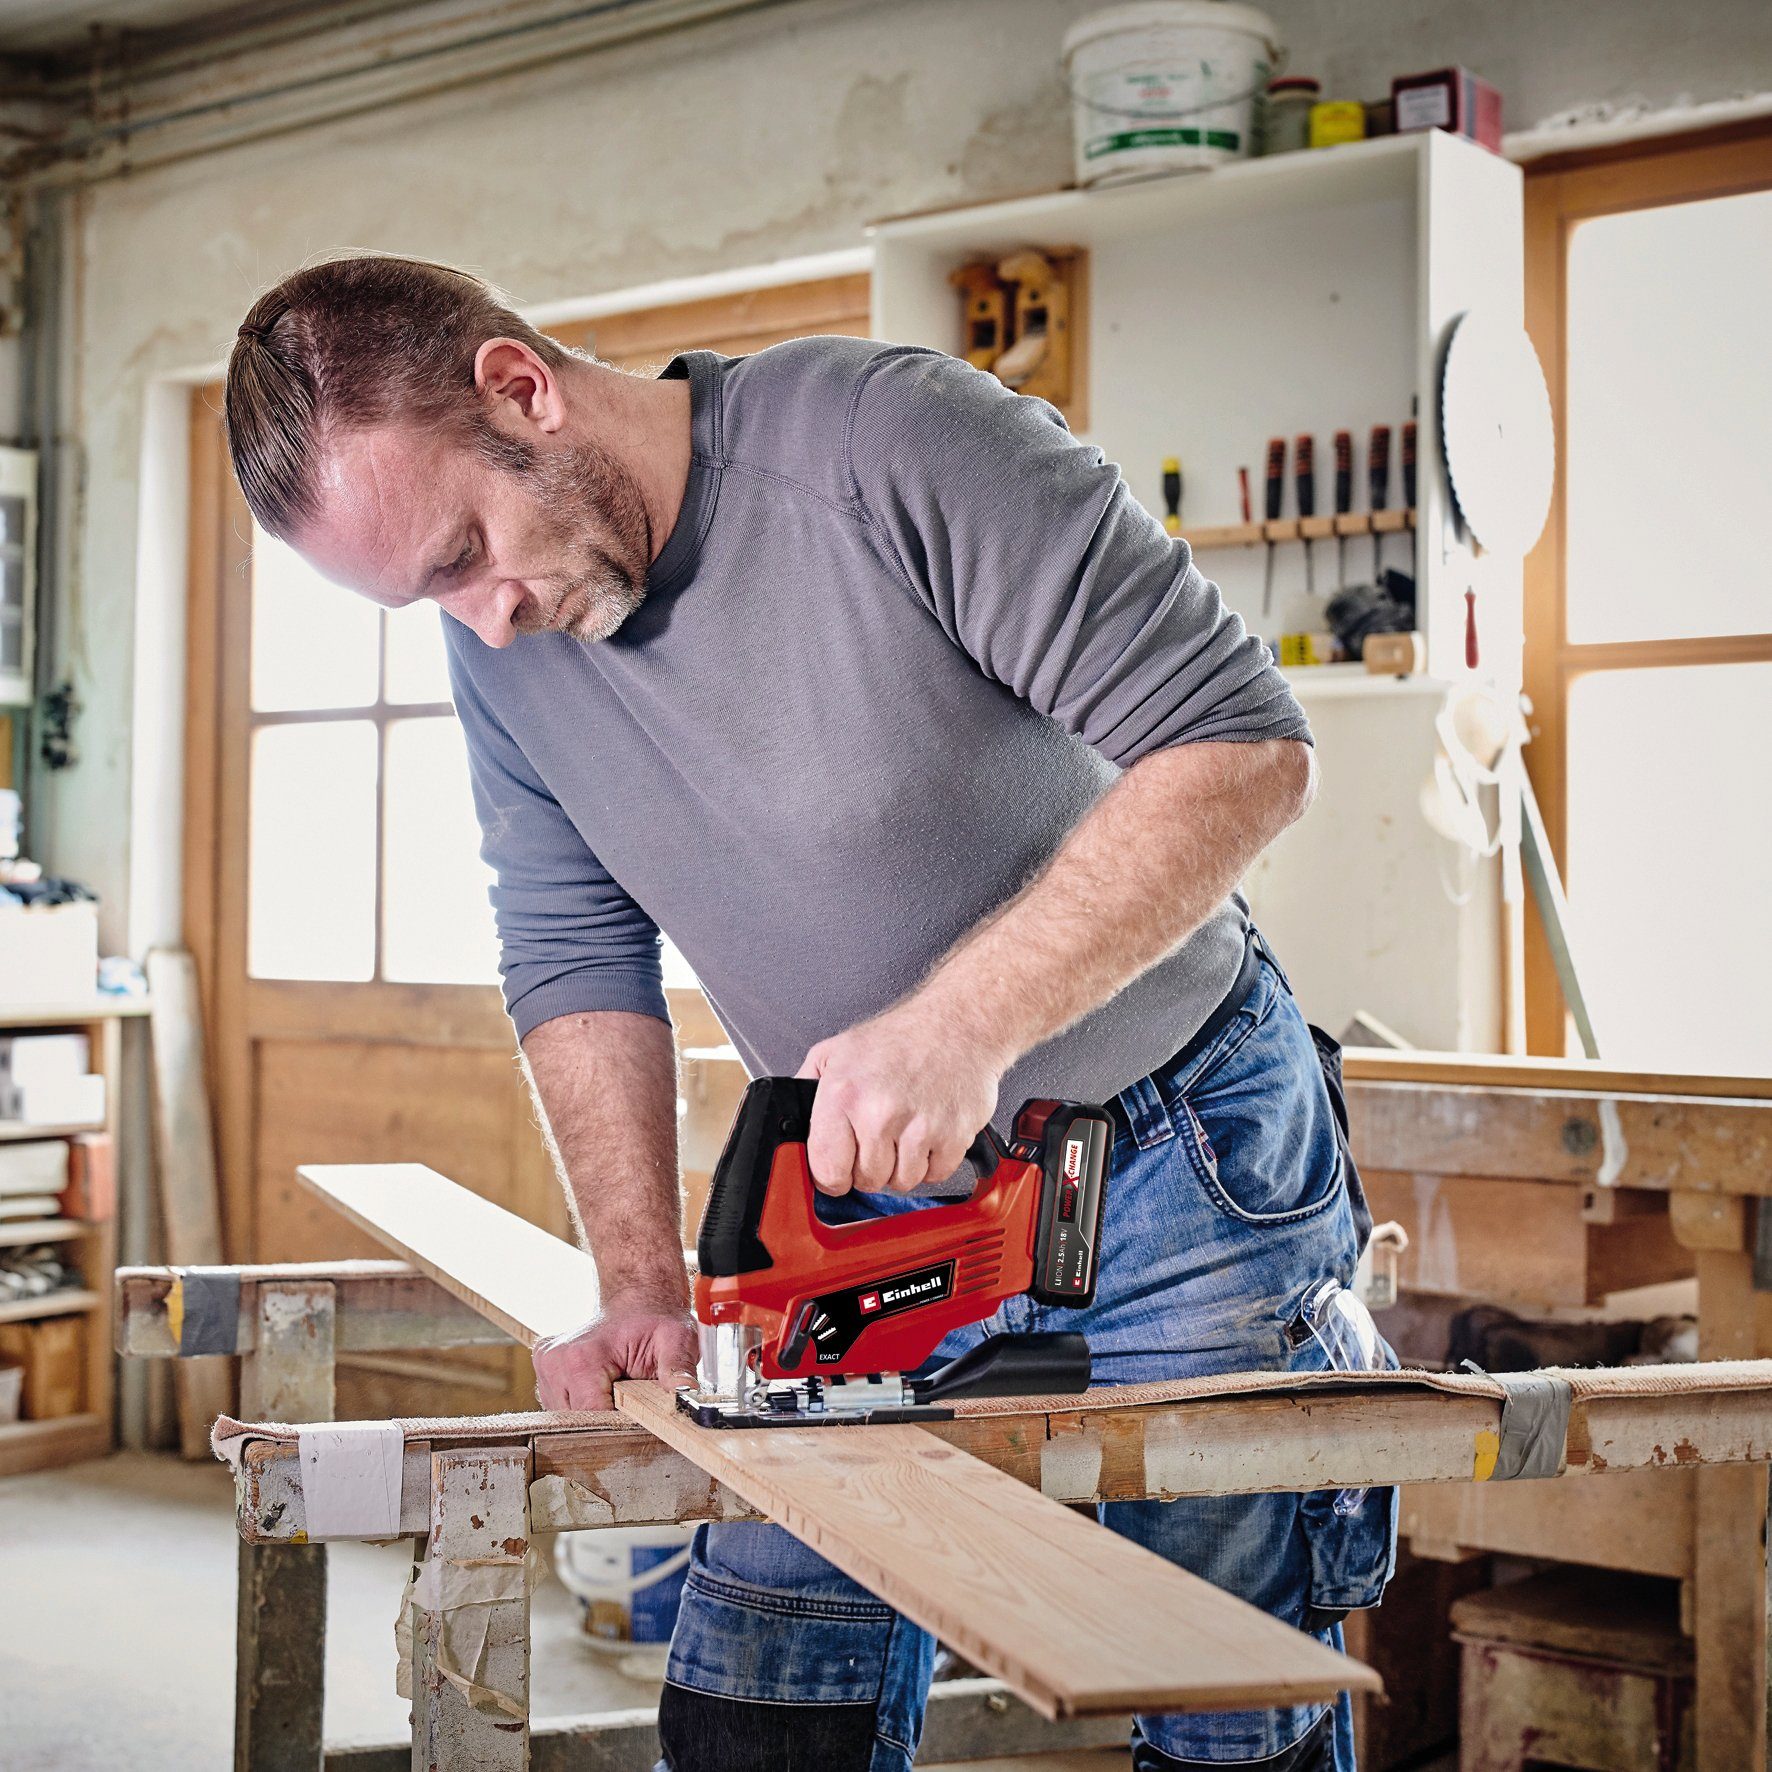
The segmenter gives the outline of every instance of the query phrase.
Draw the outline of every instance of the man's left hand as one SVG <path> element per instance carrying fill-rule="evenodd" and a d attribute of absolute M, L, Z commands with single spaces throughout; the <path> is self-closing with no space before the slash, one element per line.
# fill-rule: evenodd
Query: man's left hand
<path fill-rule="evenodd" d="M 945 1179 L 959 1167 L 969 1146 L 994 1113 L 1005 1060 L 943 1026 L 940 1013 L 919 1007 L 915 998 L 809 1049 L 798 1075 L 819 1079 L 807 1148 L 815 1183 L 830 1195 L 850 1191 L 907 1193 L 926 1181 Z"/>

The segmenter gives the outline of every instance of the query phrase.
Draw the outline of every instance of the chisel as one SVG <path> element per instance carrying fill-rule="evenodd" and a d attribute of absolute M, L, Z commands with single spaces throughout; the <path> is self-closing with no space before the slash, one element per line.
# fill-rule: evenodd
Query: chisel
<path fill-rule="evenodd" d="M 1286 446 L 1283 438 L 1273 438 L 1267 443 L 1264 488 L 1264 510 L 1266 521 L 1271 524 L 1279 520 L 1283 500 Z M 1270 534 L 1266 539 L 1266 554 L 1262 611 L 1265 617 L 1271 609 L 1276 543 Z"/>
<path fill-rule="evenodd" d="M 1301 523 L 1301 537 L 1304 547 L 1306 584 L 1307 595 L 1314 595 L 1314 541 L 1303 533 L 1303 521 L 1315 515 L 1314 437 L 1308 434 L 1298 434 L 1294 444 L 1294 472 L 1297 513 Z"/>
<path fill-rule="evenodd" d="M 1334 478 L 1334 510 L 1338 519 L 1348 514 L 1352 507 L 1353 483 L 1352 449 L 1353 443 L 1351 432 L 1344 430 L 1335 433 L 1334 444 L 1335 473 Z M 1345 553 L 1346 536 L 1337 525 L 1337 574 L 1338 590 L 1346 590 Z"/>
<path fill-rule="evenodd" d="M 1172 538 L 1181 535 L 1180 511 L 1183 493 L 1183 479 L 1180 461 L 1176 458 L 1164 458 L 1162 465 L 1162 484 L 1165 509 L 1164 528 Z"/>
<path fill-rule="evenodd" d="M 1372 538 L 1372 583 L 1377 587 L 1381 576 L 1380 556 L 1381 536 L 1377 526 L 1377 515 L 1387 507 L 1390 481 L 1390 449 L 1391 431 L 1388 425 L 1373 426 L 1370 436 L 1368 460 L 1369 503 L 1373 521 Z"/>
<path fill-rule="evenodd" d="M 1413 419 L 1403 425 L 1401 439 L 1401 471 L 1403 508 L 1413 514 L 1417 504 L 1417 425 Z"/>

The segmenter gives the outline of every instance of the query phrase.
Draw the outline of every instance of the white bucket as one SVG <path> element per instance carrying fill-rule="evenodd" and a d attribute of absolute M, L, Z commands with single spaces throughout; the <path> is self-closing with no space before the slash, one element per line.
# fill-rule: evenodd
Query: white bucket
<path fill-rule="evenodd" d="M 653 1527 L 607 1528 L 558 1534 L 554 1566 L 562 1584 L 584 1607 L 587 1636 L 615 1648 L 667 1642 L 674 1624 L 694 1527 L 662 1525 Z"/>
<path fill-rule="evenodd" d="M 1254 153 L 1260 98 L 1280 58 L 1281 38 L 1273 22 L 1253 7 L 1226 0 L 1141 0 L 1086 15 L 1065 33 L 1064 54 L 1072 100 L 1077 183 L 1086 186 L 1185 170 L 1201 170 Z"/>

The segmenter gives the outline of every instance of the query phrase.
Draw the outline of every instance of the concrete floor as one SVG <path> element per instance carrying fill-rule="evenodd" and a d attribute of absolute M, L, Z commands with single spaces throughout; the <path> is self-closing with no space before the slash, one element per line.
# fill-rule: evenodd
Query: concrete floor
<path fill-rule="evenodd" d="M 62 1470 L 0 1480 L 0 1763 L 11 1772 L 187 1772 L 231 1763 L 237 1535 L 230 1475 L 216 1463 L 185 1464 L 165 1455 L 124 1454 Z M 328 1742 L 395 1740 L 409 1728 L 407 1703 L 395 1695 L 394 1621 L 406 1572 L 403 1546 L 333 1545 L 329 1557 L 326 1731 Z M 550 1577 L 534 1593 L 533 1710 L 537 1719 L 649 1705 L 657 1699 L 657 1676 L 634 1678 L 583 1641 L 575 1601 Z"/>

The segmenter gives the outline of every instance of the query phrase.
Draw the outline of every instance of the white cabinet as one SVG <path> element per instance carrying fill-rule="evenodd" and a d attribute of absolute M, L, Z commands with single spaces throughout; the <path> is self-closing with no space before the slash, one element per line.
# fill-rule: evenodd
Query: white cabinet
<path fill-rule="evenodd" d="M 1332 509 L 1334 433 L 1355 436 L 1355 511 L 1366 508 L 1365 450 L 1372 425 L 1392 426 L 1391 506 L 1400 504 L 1400 427 L 1413 416 L 1418 426 L 1417 528 L 1382 540 L 1385 565 L 1413 566 L 1428 678 L 1369 679 L 1357 665 L 1314 667 L 1293 674 L 1317 726 L 1326 787 L 1318 808 L 1257 870 L 1249 890 L 1310 1011 L 1334 1031 L 1364 1007 L 1421 1045 L 1479 1049 L 1499 1044 L 1502 931 L 1493 869 L 1471 873 L 1422 820 L 1417 791 L 1432 771 L 1434 706 L 1444 685 L 1465 680 L 1466 593 L 1474 590 L 1481 679 L 1517 687 L 1522 639 L 1520 565 L 1476 554 L 1459 531 L 1442 462 L 1437 385 L 1451 323 L 1472 308 L 1517 321 L 1523 306 L 1521 175 L 1514 165 L 1439 131 L 1263 159 L 1104 191 L 1066 191 L 882 222 L 873 230 L 875 335 L 957 351 L 961 312 L 948 274 L 962 264 L 1026 247 L 1087 247 L 1090 257 L 1086 321 L 1087 436 L 1120 464 L 1138 497 L 1160 512 L 1162 459 L 1180 457 L 1185 477 L 1181 532 L 1239 522 L 1238 468 L 1248 468 L 1259 517 L 1265 444 L 1270 437 L 1315 437 L 1319 514 Z M 1315 597 L 1307 593 L 1302 545 L 1278 547 L 1271 612 L 1263 617 L 1263 546 L 1201 548 L 1198 562 L 1253 630 L 1267 636 L 1323 629 L 1322 605 L 1337 581 L 1337 542 L 1314 543 Z M 1371 538 L 1346 540 L 1347 582 L 1371 578 Z M 1289 458 L 1284 512 L 1295 510 Z"/>

